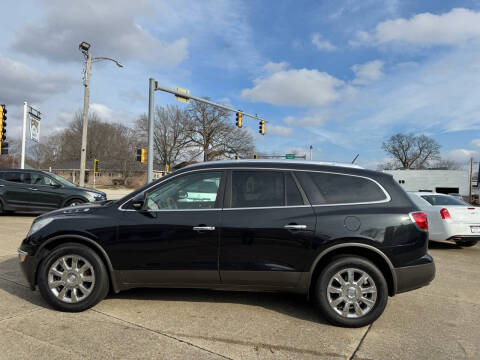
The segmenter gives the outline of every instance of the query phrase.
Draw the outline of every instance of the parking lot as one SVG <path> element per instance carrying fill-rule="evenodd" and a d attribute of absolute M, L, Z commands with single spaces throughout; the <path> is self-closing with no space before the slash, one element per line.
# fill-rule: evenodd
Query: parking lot
<path fill-rule="evenodd" d="M 476 359 L 480 358 L 480 262 L 480 246 L 461 248 L 451 244 L 431 243 L 430 252 L 436 260 L 437 274 L 433 283 L 428 287 L 391 298 L 384 314 L 372 326 L 356 329 L 337 328 L 326 323 L 303 297 L 289 294 L 222 292 L 199 290 L 151 289 L 137 289 L 110 296 L 91 310 L 77 314 L 54 312 L 43 300 L 38 291 L 30 292 L 17 264 L 16 250 L 34 218 L 32 215 L 0 216 L 0 359 L 21 358 L 54 359 L 67 357 L 71 359 L 95 358 L 236 359 L 308 359 L 312 358 L 343 359 Z"/>

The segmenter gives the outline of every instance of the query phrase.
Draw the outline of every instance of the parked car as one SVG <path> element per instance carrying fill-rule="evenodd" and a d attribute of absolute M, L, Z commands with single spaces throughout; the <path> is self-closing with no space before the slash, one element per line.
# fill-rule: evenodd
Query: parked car
<path fill-rule="evenodd" d="M 423 210 L 427 215 L 429 222 L 429 235 L 431 240 L 442 241 L 452 241 L 461 246 L 474 246 L 480 238 L 480 208 L 472 206 L 464 201 L 448 195 L 436 193 L 413 192 L 408 194 L 421 210 Z"/>
<path fill-rule="evenodd" d="M 54 308 L 64 311 L 81 311 L 91 307 L 103 299 L 111 289 L 115 292 L 136 287 L 200 288 L 259 291 L 283 291 L 301 293 L 311 298 L 329 321 L 336 325 L 356 327 L 372 323 L 384 311 L 388 297 L 426 285 L 434 278 L 435 268 L 433 258 L 428 253 L 428 223 L 425 213 L 418 208 L 390 175 L 357 167 L 315 162 L 240 160 L 208 162 L 189 166 L 168 175 L 117 201 L 53 211 L 36 219 L 19 249 L 21 267 L 32 289 L 39 288 L 41 294 Z"/>
<path fill-rule="evenodd" d="M 25 211 L 47 211 L 68 206 L 72 206 L 90 202 L 106 200 L 106 193 L 97 190 L 86 188 L 78 187 L 60 176 L 45 171 L 33 170 L 11 169 L 0 169 L 0 214 L 4 212 Z"/>

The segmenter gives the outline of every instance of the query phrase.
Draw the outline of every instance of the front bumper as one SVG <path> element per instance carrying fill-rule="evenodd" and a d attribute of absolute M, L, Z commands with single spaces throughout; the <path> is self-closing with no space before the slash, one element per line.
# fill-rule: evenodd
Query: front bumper
<path fill-rule="evenodd" d="M 435 277 L 435 264 L 433 258 L 428 254 L 426 254 L 413 265 L 404 267 L 394 268 L 396 279 L 396 294 L 409 291 L 428 285 Z"/>
<path fill-rule="evenodd" d="M 36 271 L 38 263 L 36 256 L 29 255 L 28 252 L 18 249 L 18 256 L 21 270 L 29 284 L 31 290 L 35 290 L 36 284 Z"/>

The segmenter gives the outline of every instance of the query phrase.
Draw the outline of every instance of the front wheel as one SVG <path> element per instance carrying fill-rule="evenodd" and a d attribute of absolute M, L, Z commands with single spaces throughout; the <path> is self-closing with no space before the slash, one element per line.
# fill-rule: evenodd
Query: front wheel
<path fill-rule="evenodd" d="M 364 258 L 355 256 L 344 256 L 335 258 L 321 272 L 317 280 L 315 292 L 316 303 L 322 313 L 328 321 L 335 325 L 347 327 L 361 327 L 372 323 L 382 314 L 386 306 L 388 298 L 388 286 L 382 273 L 372 262 Z"/>
<path fill-rule="evenodd" d="M 77 312 L 85 310 L 93 306 L 107 296 L 109 289 L 109 278 L 104 264 L 100 257 L 91 249 L 83 245 L 74 243 L 66 243 L 54 249 L 42 262 L 39 268 L 38 277 L 38 284 L 40 292 L 44 299 L 53 307 L 58 310 L 70 312 Z"/>
<path fill-rule="evenodd" d="M 75 206 L 80 205 L 85 203 L 86 202 L 80 199 L 73 199 L 68 201 L 67 201 L 64 206 L 65 207 Z"/>
<path fill-rule="evenodd" d="M 477 240 L 459 240 L 455 242 L 457 243 L 456 244 L 462 247 L 471 247 L 477 244 Z"/>

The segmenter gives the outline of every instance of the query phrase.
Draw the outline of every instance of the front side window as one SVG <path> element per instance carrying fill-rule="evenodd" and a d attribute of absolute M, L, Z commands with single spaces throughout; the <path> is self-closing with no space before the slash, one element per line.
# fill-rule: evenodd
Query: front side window
<path fill-rule="evenodd" d="M 329 173 L 315 172 L 298 172 L 297 175 L 303 188 L 307 190 L 308 196 L 313 205 L 332 204 L 365 203 L 383 201 L 387 200 L 387 196 L 381 188 L 373 181 L 367 178 L 356 176 Z"/>
<path fill-rule="evenodd" d="M 195 173 L 177 177 L 160 186 L 146 195 L 144 206 L 146 210 L 164 210 L 187 209 L 210 209 L 215 207 L 215 203 L 217 199 L 221 178 L 221 172 L 215 172 Z"/>
<path fill-rule="evenodd" d="M 54 180 L 49 177 L 39 173 L 32 173 L 31 176 L 31 184 L 36 185 L 50 185 L 52 186 L 56 184 Z"/>
<path fill-rule="evenodd" d="M 285 204 L 284 175 L 282 171 L 232 171 L 232 208 L 259 207 L 267 207 L 284 206 Z"/>

